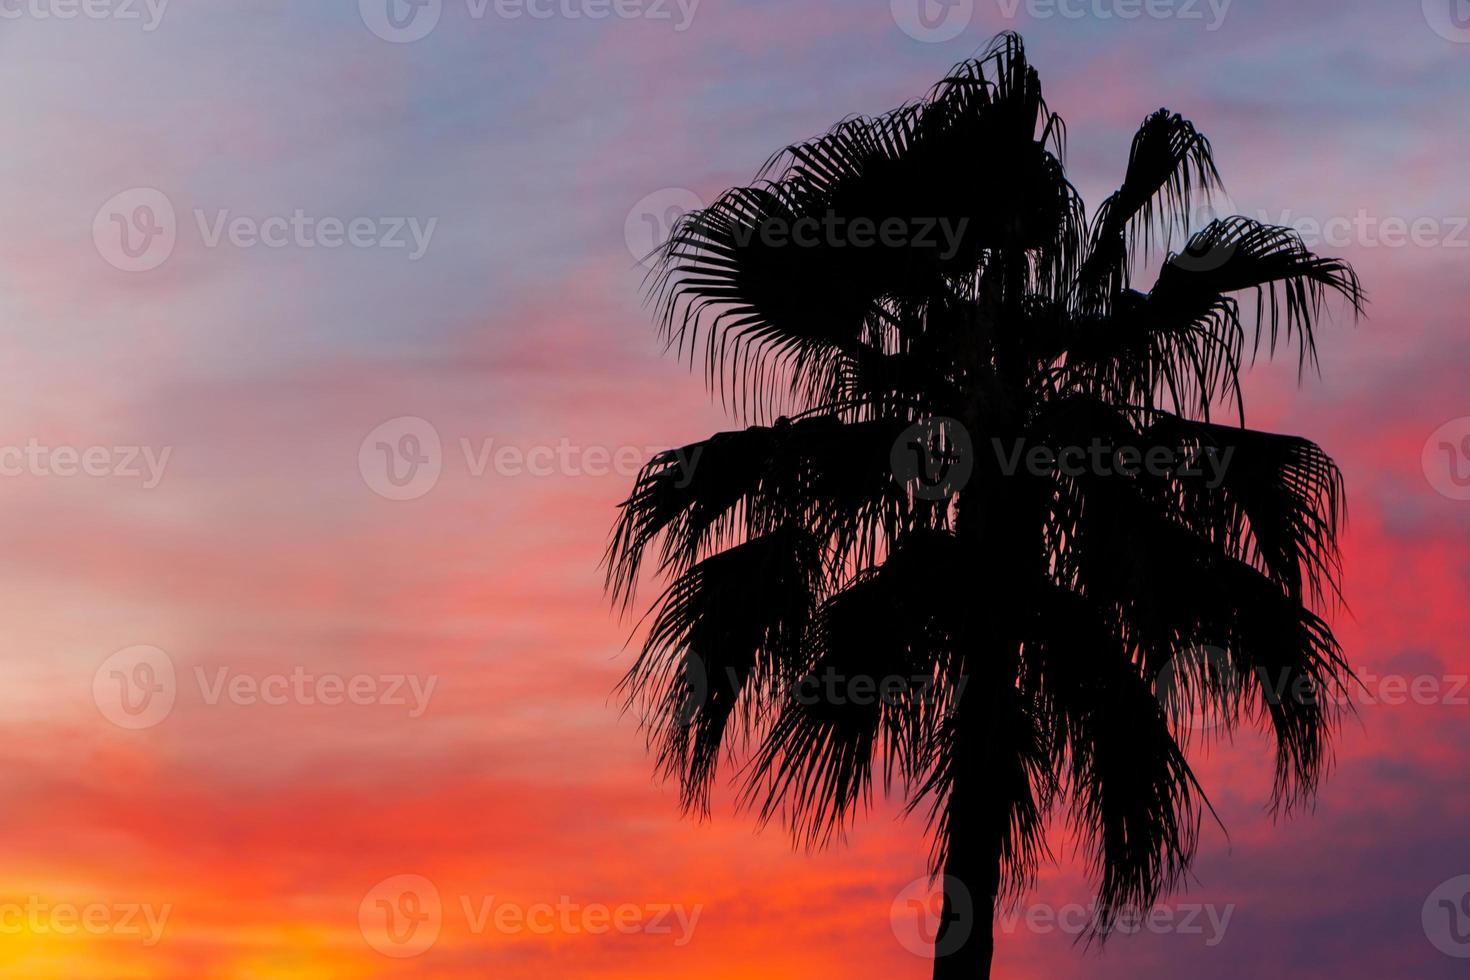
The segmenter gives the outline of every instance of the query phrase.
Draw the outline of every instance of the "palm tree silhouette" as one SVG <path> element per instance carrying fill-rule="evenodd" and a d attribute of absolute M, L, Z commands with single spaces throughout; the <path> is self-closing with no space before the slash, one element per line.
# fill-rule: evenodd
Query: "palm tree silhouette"
<path fill-rule="evenodd" d="M 813 847 L 834 840 L 871 800 L 874 780 L 929 816 L 944 898 L 934 941 L 934 977 L 989 976 L 995 904 L 1018 899 L 1049 852 L 1044 829 L 1053 815 L 1069 821 L 1098 883 L 1092 934 L 1105 939 L 1120 910 L 1150 906 L 1181 880 L 1193 857 L 1206 800 L 1184 750 L 1250 722 L 1270 731 L 1276 747 L 1273 807 L 1288 810 L 1316 792 L 1351 674 L 1321 608 L 1340 601 L 1337 533 L 1345 505 L 1339 469 L 1313 442 L 1246 428 L 1238 378 L 1247 354 L 1295 345 L 1300 369 L 1316 366 L 1314 332 L 1330 291 L 1360 314 L 1364 298 L 1349 264 L 1311 254 L 1293 231 L 1229 216 L 1188 235 L 1195 204 L 1220 188 L 1208 141 L 1181 117 L 1160 109 L 1135 135 L 1123 183 L 1090 220 L 1063 170 L 1064 124 L 1047 108 L 1019 37 L 1005 33 L 979 58 L 960 64 L 923 100 L 877 118 L 853 118 L 772 158 L 758 180 L 679 220 L 660 252 L 649 289 L 669 348 L 702 364 L 712 387 L 746 427 L 655 457 L 640 474 L 614 528 L 605 561 L 613 603 L 628 609 L 647 555 L 667 580 L 621 692 L 643 714 L 660 773 L 679 779 L 684 808 L 704 815 L 721 758 L 738 767 L 739 800 Z M 1131 272 L 1176 231 L 1185 237 L 1146 293 L 1130 288 Z"/>

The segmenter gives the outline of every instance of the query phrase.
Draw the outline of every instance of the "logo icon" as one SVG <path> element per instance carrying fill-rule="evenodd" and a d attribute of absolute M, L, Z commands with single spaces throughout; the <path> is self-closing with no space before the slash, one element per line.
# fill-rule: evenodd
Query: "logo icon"
<path fill-rule="evenodd" d="M 890 0 L 890 11 L 895 22 L 904 33 L 918 41 L 933 43 L 948 41 L 960 35 L 969 25 L 974 15 L 974 0 Z"/>
<path fill-rule="evenodd" d="M 1177 222 L 1167 230 L 1167 244 L 1170 248 L 1177 240 L 1174 236 L 1183 231 L 1185 238 L 1184 245 L 1170 257 L 1170 263 L 1192 273 L 1213 271 L 1227 264 L 1238 248 L 1238 242 L 1231 237 L 1228 225 L 1223 225 L 1206 235 L 1200 234 L 1217 221 L 1223 222 L 1239 214 L 1233 199 L 1221 189 L 1214 188 L 1208 201 L 1198 201 L 1185 217 L 1186 225 L 1182 230 Z"/>
<path fill-rule="evenodd" d="M 1211 645 L 1198 645 L 1179 650 L 1160 671 L 1156 683 L 1155 692 L 1168 717 L 1180 730 L 1188 732 L 1204 732 L 1223 726 L 1226 720 L 1220 712 L 1205 709 L 1205 691 L 1221 691 L 1227 702 L 1243 683 L 1226 650 Z"/>
<path fill-rule="evenodd" d="M 176 674 L 172 660 L 163 650 L 153 646 L 139 645 L 120 650 L 108 657 L 95 672 L 93 680 L 93 698 L 99 710 L 107 720 L 124 729 L 139 730 L 156 726 L 168 717 L 174 705 L 177 692 Z"/>
<path fill-rule="evenodd" d="M 693 192 L 683 188 L 665 188 L 645 196 L 636 203 L 627 215 L 624 231 L 627 248 L 637 262 L 649 269 L 656 263 L 656 251 L 666 242 L 679 220 L 685 214 L 703 209 L 705 203 Z"/>
<path fill-rule="evenodd" d="M 1444 882 L 1428 896 L 1422 910 L 1422 923 L 1426 936 L 1439 951 L 1453 958 L 1470 959 L 1470 875 L 1462 875 Z"/>
<path fill-rule="evenodd" d="M 364 23 L 377 37 L 392 43 L 409 43 L 420 40 L 432 32 L 437 25 L 442 13 L 442 0 L 359 0 L 360 13 Z"/>
<path fill-rule="evenodd" d="M 439 434 L 432 424 L 420 417 L 404 416 L 383 423 L 371 431 L 363 441 L 359 450 L 359 469 L 364 481 L 373 492 L 387 499 L 401 501 L 416 499 L 428 493 L 437 483 L 442 470 L 442 448 Z"/>
<path fill-rule="evenodd" d="M 974 903 L 966 886 L 955 877 L 943 877 L 943 886 L 926 876 L 913 880 L 898 893 L 890 907 L 890 925 L 895 936 L 905 949 L 918 956 L 939 958 L 957 951 L 967 940 L 975 924 Z M 945 904 L 946 889 L 949 896 L 949 908 Z"/>
<path fill-rule="evenodd" d="M 640 727 L 657 730 L 672 729 L 687 729 L 694 721 L 699 711 L 710 700 L 710 679 L 703 662 L 698 656 L 686 650 L 680 659 L 674 678 L 672 687 L 677 696 L 677 701 L 639 699 L 632 706 L 637 713 Z"/>
<path fill-rule="evenodd" d="M 1423 11 L 1426 21 L 1432 30 L 1442 38 L 1457 43 L 1470 43 L 1470 0 L 1423 0 Z"/>
<path fill-rule="evenodd" d="M 396 958 L 408 958 L 420 955 L 434 945 L 442 928 L 442 901 L 437 887 L 427 878 L 413 874 L 401 874 L 386 879 L 374 886 L 363 898 L 359 907 L 359 928 L 366 942 L 379 953 Z"/>
<path fill-rule="evenodd" d="M 93 228 L 94 245 L 103 259 L 116 268 L 128 272 L 147 272 L 160 266 L 172 255 L 177 239 L 177 223 L 174 208 L 168 197 L 160 191 L 152 188 L 132 188 L 116 195 L 103 204 L 94 217 Z"/>
<path fill-rule="evenodd" d="M 1454 500 L 1470 500 L 1470 416 L 1450 420 L 1438 428 L 1425 443 L 1421 456 L 1422 468 L 1429 483 L 1441 495 Z"/>
<path fill-rule="evenodd" d="M 975 460 L 973 446 L 967 430 L 959 421 L 950 418 L 936 417 L 917 422 L 900 434 L 891 451 L 890 462 L 895 478 L 908 486 L 913 494 L 920 499 L 935 501 L 947 499 L 962 490 L 973 473 Z"/>

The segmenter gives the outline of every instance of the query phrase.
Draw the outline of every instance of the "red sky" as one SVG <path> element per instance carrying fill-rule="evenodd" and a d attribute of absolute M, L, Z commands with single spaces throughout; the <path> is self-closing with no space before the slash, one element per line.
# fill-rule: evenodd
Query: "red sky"
<path fill-rule="evenodd" d="M 1350 491 L 1341 640 L 1368 684 L 1315 811 L 1278 823 L 1267 812 L 1269 746 L 1250 733 L 1196 760 L 1228 833 L 1207 825 L 1191 888 L 1165 904 L 1175 926 L 1086 949 L 1046 917 L 1091 899 L 1065 835 L 1027 906 L 1002 934 L 995 976 L 1445 978 L 1464 975 L 1429 911 L 1470 867 L 1464 761 L 1470 743 L 1470 508 L 1438 443 L 1469 436 L 1465 131 L 1458 124 L 1470 49 L 1435 31 L 1432 12 L 1347 2 L 1229 8 L 1221 24 L 1017 14 L 978 0 L 965 30 L 949 41 L 917 41 L 883 3 L 788 5 L 703 0 L 686 31 L 656 20 L 475 20 L 449 2 L 434 33 L 408 45 L 376 38 L 348 3 L 307 10 L 265 1 L 172 8 L 152 32 L 124 21 L 22 17 L 0 24 L 5 106 L 0 447 L 47 446 L 46 461 L 0 477 L 4 838 L 0 838 L 0 976 L 24 978 L 927 977 L 905 889 L 926 870 L 924 825 L 881 799 L 842 846 L 808 855 L 722 801 L 708 822 L 684 820 L 611 692 L 630 659 L 596 567 L 627 473 L 594 471 L 731 425 L 683 366 L 659 355 L 624 232 L 677 187 L 704 199 L 750 176 L 771 151 L 854 112 L 878 112 L 915 96 L 998 29 L 1019 27 L 1069 133 L 1074 180 L 1092 205 L 1118 180 L 1136 123 L 1165 102 L 1210 135 L 1234 205 L 1248 215 L 1353 226 L 1324 250 L 1352 259 L 1370 295 L 1369 318 L 1322 328 L 1322 379 L 1262 364 L 1246 389 L 1252 424 L 1306 434 L 1339 459 Z M 264 219 L 302 209 L 315 217 L 439 220 L 422 259 L 381 245 L 336 249 L 212 244 L 196 213 Z M 157 269 L 128 273 L 92 237 L 99 205 L 129 188 L 158 188 L 176 211 L 177 245 Z M 397 501 L 370 464 L 377 439 L 434 433 L 438 481 Z M 408 891 L 439 933 L 413 958 L 372 925 Z M 129 715 L 115 696 L 142 663 L 171 674 L 172 705 L 163 716 Z M 106 475 L 65 475 L 61 447 L 107 449 Z M 1430 237 L 1394 246 L 1393 225 L 1418 221 Z"/>

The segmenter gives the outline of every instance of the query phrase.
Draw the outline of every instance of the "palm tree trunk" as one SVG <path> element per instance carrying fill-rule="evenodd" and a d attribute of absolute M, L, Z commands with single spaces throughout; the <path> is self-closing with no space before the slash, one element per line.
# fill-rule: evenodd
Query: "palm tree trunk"
<path fill-rule="evenodd" d="M 936 933 L 933 980 L 986 980 L 990 977 L 994 946 L 993 926 L 995 898 L 999 889 L 1002 835 L 985 831 L 986 823 L 973 805 L 973 800 L 957 784 L 951 793 L 947 823 L 948 837 L 944 869 L 944 896 L 942 918 Z"/>
<path fill-rule="evenodd" d="M 975 549 L 975 595 L 989 597 L 994 615 L 989 618 L 983 635 L 966 636 L 965 649 L 984 650 L 987 655 L 968 660 L 961 669 L 970 687 L 956 706 L 956 741 L 943 831 L 945 835 L 944 896 L 941 921 L 935 935 L 933 980 L 989 980 L 994 952 L 994 911 L 1000 888 L 1003 850 L 1010 828 L 1004 799 L 999 797 L 996 721 L 1003 691 L 1014 684 L 1015 666 L 1021 645 L 1018 624 L 1024 598 L 1017 581 L 1026 581 L 1040 550 L 1031 546 L 1039 522 L 1031 520 L 1026 498 L 1016 482 L 991 469 L 980 469 L 971 488 L 960 494 L 957 533 Z M 966 423 L 972 431 L 982 431 L 977 414 L 969 414 Z"/>

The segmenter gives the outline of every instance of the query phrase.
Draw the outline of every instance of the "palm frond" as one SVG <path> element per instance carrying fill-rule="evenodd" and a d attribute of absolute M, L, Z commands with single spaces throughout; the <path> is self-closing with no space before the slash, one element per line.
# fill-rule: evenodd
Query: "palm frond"
<path fill-rule="evenodd" d="M 823 587 L 820 547 L 803 528 L 789 525 L 727 549 L 694 565 L 672 582 L 660 599 L 643 649 L 621 684 L 629 708 L 638 711 L 657 750 L 659 771 L 680 781 L 682 805 L 693 811 L 706 811 L 722 745 L 743 708 L 745 730 L 759 721 L 761 690 L 789 675 L 789 663 L 799 655 L 800 641 Z"/>
<path fill-rule="evenodd" d="M 1327 624 L 1262 570 L 1231 554 L 1227 541 L 1213 539 L 1188 526 L 1177 512 L 1127 478 L 1089 475 L 1059 484 L 1061 502 L 1056 517 L 1064 543 L 1055 561 L 1062 581 L 1096 605 L 1114 611 L 1132 657 L 1152 684 L 1166 671 L 1177 688 L 1171 695 L 1181 742 L 1230 732 L 1239 718 L 1255 718 L 1272 732 L 1278 751 L 1274 801 L 1286 807 L 1311 795 L 1329 756 L 1329 738 L 1353 677 Z M 1218 651 L 1214 658 L 1190 655 L 1200 649 Z"/>
<path fill-rule="evenodd" d="M 1078 277 L 1078 301 L 1088 311 L 1106 310 L 1111 299 L 1128 286 L 1129 267 L 1143 245 L 1142 257 L 1147 259 L 1149 242 L 1158 234 L 1167 246 L 1175 229 L 1187 236 L 1197 193 L 1206 198 L 1222 187 L 1209 142 L 1188 120 L 1161 107 L 1144 121 L 1133 140 L 1123 184 L 1100 205 L 1092 224 L 1089 254 Z"/>
<path fill-rule="evenodd" d="M 928 99 L 875 118 L 849 118 L 823 137 L 788 148 L 770 160 L 757 184 L 730 189 L 704 210 L 688 213 L 674 227 L 649 282 L 662 334 L 671 348 L 702 361 L 706 377 L 739 415 L 762 419 L 783 396 L 796 411 L 813 408 L 831 394 L 833 379 L 867 353 L 899 353 L 923 325 L 894 313 L 965 293 L 978 269 L 1010 259 L 1029 289 L 1060 295 L 1068 286 L 1085 238 L 1083 208 L 1060 163 L 1062 122 L 1047 111 L 1018 39 L 1011 36 L 984 58 L 958 66 Z M 872 236 L 887 226 L 894 234 Z"/>
<path fill-rule="evenodd" d="M 1233 294 L 1254 291 L 1256 300 L 1251 357 L 1259 353 L 1264 338 L 1267 352 L 1273 355 L 1279 342 L 1297 341 L 1299 369 L 1315 363 L 1315 330 L 1329 292 L 1343 296 L 1355 316 L 1363 310 L 1364 297 L 1355 272 L 1345 261 L 1311 254 L 1294 230 L 1235 217 L 1214 222 L 1191 238 L 1183 253 L 1171 254 L 1148 295 L 1126 290 L 1117 297 L 1110 314 L 1076 337 L 1067 359 L 1072 382 L 1117 400 L 1154 408 L 1162 397 L 1174 412 L 1209 420 L 1214 405 L 1232 396 L 1239 407 L 1239 383 L 1250 329 Z"/>
<path fill-rule="evenodd" d="M 799 523 L 832 549 L 829 560 L 872 563 L 880 543 L 910 520 L 901 485 L 894 480 L 890 458 L 893 444 L 908 422 L 888 417 L 849 423 L 831 414 L 717 434 L 706 440 L 656 455 L 640 472 L 630 496 L 624 501 L 604 559 L 609 592 L 625 606 L 631 602 L 649 547 L 656 548 L 658 568 L 679 575 L 703 557 L 788 524 Z"/>
<path fill-rule="evenodd" d="M 1248 562 L 1266 574 L 1293 600 L 1318 603 L 1341 598 L 1338 535 L 1347 515 L 1342 472 L 1318 445 L 1300 437 L 1188 420 L 1161 413 L 1143 434 L 1145 451 L 1156 446 L 1182 455 L 1187 461 L 1158 491 L 1194 531 L 1221 544 L 1231 557 Z"/>
<path fill-rule="evenodd" d="M 791 677 L 764 740 L 744 775 L 743 801 L 758 808 L 763 824 L 779 816 L 807 846 L 822 846 L 838 836 L 869 798 L 875 761 L 882 756 L 885 788 L 892 785 L 896 775 L 911 787 L 926 779 L 934 746 L 944 741 L 942 730 L 964 691 L 954 682 L 956 661 L 965 643 L 965 611 L 957 582 L 963 581 L 963 549 L 949 532 L 930 530 L 906 533 L 881 565 L 864 570 L 822 603 L 802 644 L 804 658 L 797 674 Z"/>
<path fill-rule="evenodd" d="M 1059 767 L 1066 771 L 1071 820 L 1099 883 L 1093 934 L 1105 940 L 1121 910 L 1148 907 L 1178 883 L 1196 850 L 1202 814 L 1209 806 L 1140 664 L 1129 653 L 1125 623 L 1105 602 L 1055 586 L 1042 590 L 1024 654 L 1030 689 L 1038 691 L 1039 712 L 1058 737 Z"/>

